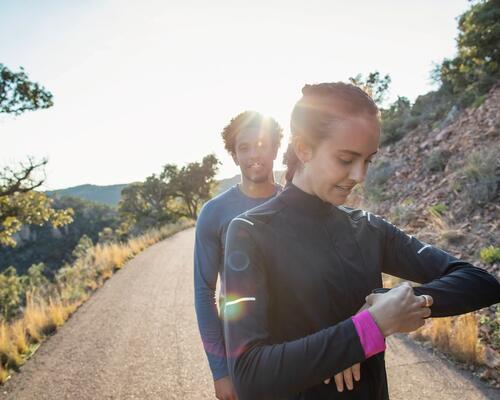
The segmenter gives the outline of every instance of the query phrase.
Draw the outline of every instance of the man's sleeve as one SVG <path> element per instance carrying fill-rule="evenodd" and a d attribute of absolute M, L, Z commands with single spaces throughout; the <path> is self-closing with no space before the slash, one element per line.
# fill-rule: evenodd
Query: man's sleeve
<path fill-rule="evenodd" d="M 224 272 L 225 289 L 224 324 L 229 370 L 240 400 L 253 399 L 274 399 L 298 392 L 304 389 L 321 383 L 335 374 L 355 364 L 365 360 L 365 354 L 354 324 L 351 318 L 325 329 L 293 341 L 274 343 L 270 340 L 269 325 L 268 321 L 270 304 L 272 300 L 268 287 L 265 262 L 261 249 L 256 243 L 255 223 L 244 218 L 236 218 L 230 224 L 227 235 Z"/>
<path fill-rule="evenodd" d="M 423 284 L 414 288 L 414 292 L 418 295 L 427 294 L 433 297 L 434 302 L 431 308 L 431 317 L 442 317 L 462 314 L 489 306 L 500 301 L 500 285 L 496 278 L 483 269 L 475 267 L 469 263 L 462 261 L 431 245 L 424 243 L 409 235 L 388 222 L 372 215 L 373 222 L 383 232 L 383 252 L 382 271 L 388 274 Z"/>
<path fill-rule="evenodd" d="M 199 330 L 203 344 L 214 380 L 218 380 L 228 375 L 227 362 L 225 351 L 224 339 L 222 327 L 222 323 L 219 317 L 215 300 L 216 292 L 216 285 L 218 277 L 218 270 L 221 260 L 221 250 L 216 230 L 210 219 L 209 211 L 204 207 L 200 213 L 196 226 L 194 257 L 194 274 L 195 306 Z"/>

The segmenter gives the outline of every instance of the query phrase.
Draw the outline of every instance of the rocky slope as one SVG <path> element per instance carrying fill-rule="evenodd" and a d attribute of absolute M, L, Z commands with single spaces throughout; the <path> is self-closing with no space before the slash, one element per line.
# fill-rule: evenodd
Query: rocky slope
<path fill-rule="evenodd" d="M 478 108 L 471 107 L 460 112 L 453 111 L 445 121 L 432 128 L 420 126 L 408 133 L 399 141 L 381 149 L 370 171 L 364 186 L 353 195 L 350 205 L 364 208 L 382 216 L 425 242 L 434 244 L 456 256 L 488 270 L 500 280 L 500 265 L 498 261 L 491 263 L 482 262 L 479 255 L 480 249 L 489 246 L 499 246 L 499 216 L 500 134 L 500 84 L 496 85 Z M 487 346 L 489 377 L 496 377 L 498 383 L 500 376 L 500 308 L 493 306 L 477 313 L 477 320 L 487 320 L 490 324 L 481 324 L 480 329 L 481 342 Z"/>

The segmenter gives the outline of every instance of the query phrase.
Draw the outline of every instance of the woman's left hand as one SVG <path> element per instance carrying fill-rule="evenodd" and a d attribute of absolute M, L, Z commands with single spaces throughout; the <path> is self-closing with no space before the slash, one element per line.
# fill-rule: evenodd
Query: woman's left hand
<path fill-rule="evenodd" d="M 334 376 L 334 380 L 336 384 L 338 392 L 342 392 L 344 389 L 344 380 L 348 390 L 353 390 L 353 379 L 359 382 L 360 378 L 360 365 L 361 364 L 357 363 Z M 329 384 L 332 378 L 329 378 L 324 381 L 325 384 Z"/>

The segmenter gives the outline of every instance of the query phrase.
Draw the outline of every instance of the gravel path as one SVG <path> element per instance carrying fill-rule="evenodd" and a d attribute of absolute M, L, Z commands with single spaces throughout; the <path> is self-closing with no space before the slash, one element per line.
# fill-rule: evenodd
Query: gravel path
<path fill-rule="evenodd" d="M 193 400 L 214 399 L 211 377 L 199 337 L 193 305 L 192 264 L 194 229 L 188 229 L 147 249 L 119 271 L 78 310 L 55 335 L 49 338 L 36 353 L 0 390 L 0 398 L 21 400 L 66 399 L 78 400 L 89 399 L 172 399 Z M 499 393 L 487 388 L 470 374 L 456 371 L 452 366 L 403 338 L 390 338 L 387 356 L 388 374 L 392 400 L 413 399 L 500 399 Z"/>

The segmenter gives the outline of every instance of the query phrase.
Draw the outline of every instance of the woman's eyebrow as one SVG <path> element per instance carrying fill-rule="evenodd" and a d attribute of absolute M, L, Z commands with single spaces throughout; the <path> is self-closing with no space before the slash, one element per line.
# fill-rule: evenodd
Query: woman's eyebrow
<path fill-rule="evenodd" d="M 341 150 L 338 151 L 341 152 L 342 152 L 350 154 L 356 156 L 361 156 L 363 155 L 354 151 L 345 149 L 341 149 Z M 377 153 L 378 151 L 378 150 L 373 153 L 369 155 L 371 156 Z"/>

